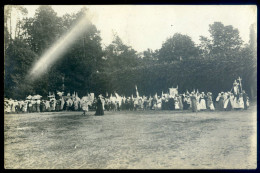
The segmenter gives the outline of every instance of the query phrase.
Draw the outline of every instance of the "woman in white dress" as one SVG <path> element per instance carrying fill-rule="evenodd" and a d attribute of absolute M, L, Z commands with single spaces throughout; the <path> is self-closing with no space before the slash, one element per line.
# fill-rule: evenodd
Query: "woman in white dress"
<path fill-rule="evenodd" d="M 208 94 L 208 98 L 209 108 L 211 111 L 215 110 L 215 109 L 212 98 L 212 94 L 210 91 Z"/>
<path fill-rule="evenodd" d="M 241 93 L 239 96 L 239 101 L 238 99 L 239 104 L 239 108 L 242 109 L 244 109 L 244 105 L 243 96 Z"/>
<path fill-rule="evenodd" d="M 201 106 L 199 100 L 200 102 L 200 93 L 197 93 L 196 95 L 197 107 L 197 111 L 200 111 L 201 110 Z"/>
<path fill-rule="evenodd" d="M 48 99 L 45 103 L 46 111 L 48 111 L 49 113 L 50 109 L 50 101 Z"/>
<path fill-rule="evenodd" d="M 27 105 L 28 107 L 27 103 L 28 105 L 28 100 L 24 101 L 22 112 L 23 111 L 25 113 L 27 113 Z"/>
<path fill-rule="evenodd" d="M 232 92 L 230 95 L 230 101 L 232 109 L 234 109 L 234 94 Z"/>
<path fill-rule="evenodd" d="M 157 102 L 157 110 L 161 110 L 162 106 L 162 100 L 159 96 Z"/>
<path fill-rule="evenodd" d="M 233 103 L 233 109 L 239 109 L 239 100 L 238 102 L 239 98 L 238 100 L 236 96 L 234 96 Z"/>
<path fill-rule="evenodd" d="M 206 110 L 207 109 L 206 106 L 205 96 L 204 92 L 202 92 L 199 99 L 200 100 L 199 105 L 200 103 L 200 110 Z"/>
<path fill-rule="evenodd" d="M 179 101 L 177 97 L 179 96 L 177 94 L 174 99 L 175 110 L 179 110 L 180 109 L 179 105 Z"/>
<path fill-rule="evenodd" d="M 88 110 L 88 105 L 90 105 L 90 102 L 86 99 L 82 98 L 81 102 L 80 100 L 82 106 L 83 114 L 83 115 L 87 114 L 85 113 L 88 112 L 89 108 Z"/>
<path fill-rule="evenodd" d="M 5 100 L 5 112 L 10 113 L 11 111 L 11 106 L 9 100 Z"/>
<path fill-rule="evenodd" d="M 226 91 L 224 94 L 224 109 L 226 109 L 229 101 L 228 93 Z"/>

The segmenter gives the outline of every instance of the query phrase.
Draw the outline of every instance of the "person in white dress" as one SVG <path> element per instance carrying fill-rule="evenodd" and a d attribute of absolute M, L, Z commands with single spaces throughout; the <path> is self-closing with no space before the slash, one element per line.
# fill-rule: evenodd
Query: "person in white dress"
<path fill-rule="evenodd" d="M 64 108 L 64 106 L 65 102 L 63 97 L 61 97 L 60 102 L 61 100 L 61 105 L 60 109 L 63 110 Z"/>
<path fill-rule="evenodd" d="M 196 96 L 197 107 L 197 111 L 200 111 L 201 110 L 201 106 L 199 101 L 200 99 L 200 93 L 197 93 Z"/>
<path fill-rule="evenodd" d="M 239 109 L 239 99 L 237 99 L 237 98 L 234 94 L 233 103 L 233 109 Z"/>
<path fill-rule="evenodd" d="M 211 111 L 215 110 L 214 104 L 212 98 L 212 94 L 210 91 L 208 94 L 208 98 L 209 108 Z"/>
<path fill-rule="evenodd" d="M 229 101 L 228 93 L 226 91 L 224 94 L 224 109 L 226 109 Z"/>
<path fill-rule="evenodd" d="M 22 112 L 23 111 L 25 113 L 27 113 L 28 100 L 24 101 Z"/>
<path fill-rule="evenodd" d="M 156 110 L 157 108 L 157 110 L 161 110 L 162 106 L 162 100 L 158 95 L 157 104 Z"/>
<path fill-rule="evenodd" d="M 5 111 L 6 113 L 10 113 L 11 112 L 11 108 L 10 101 L 6 99 L 5 102 Z"/>
<path fill-rule="evenodd" d="M 204 92 L 202 92 L 199 99 L 200 110 L 206 110 L 207 109 L 206 106 L 205 96 Z"/>
<path fill-rule="evenodd" d="M 82 98 L 80 101 L 81 107 L 82 105 L 83 115 L 86 115 L 86 111 L 87 113 L 89 111 L 89 107 L 88 107 L 90 104 L 90 100 L 89 102 L 86 98 Z"/>
<path fill-rule="evenodd" d="M 177 94 L 174 98 L 174 100 L 175 110 L 179 110 L 180 109 L 179 105 L 179 101 L 177 97 L 179 96 Z"/>
<path fill-rule="evenodd" d="M 234 109 L 234 98 L 235 98 L 233 93 L 231 93 L 230 96 L 230 101 L 232 109 Z"/>
<path fill-rule="evenodd" d="M 243 96 L 241 93 L 239 96 L 238 104 L 239 102 L 239 107 L 240 109 L 244 109 L 244 105 Z"/>

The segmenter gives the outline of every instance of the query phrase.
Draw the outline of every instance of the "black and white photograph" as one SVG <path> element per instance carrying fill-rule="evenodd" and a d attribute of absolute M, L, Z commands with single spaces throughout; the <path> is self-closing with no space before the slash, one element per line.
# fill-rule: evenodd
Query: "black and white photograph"
<path fill-rule="evenodd" d="M 257 169 L 257 5 L 252 5 L 4 5 L 4 71 L 4 98 L 4 169 L 193 169 Z"/>

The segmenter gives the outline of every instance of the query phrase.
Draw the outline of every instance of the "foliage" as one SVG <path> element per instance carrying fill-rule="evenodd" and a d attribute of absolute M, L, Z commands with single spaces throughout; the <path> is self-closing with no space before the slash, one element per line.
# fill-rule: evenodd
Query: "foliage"
<path fill-rule="evenodd" d="M 252 25 L 250 29 L 250 41 L 248 45 L 243 45 L 238 30 L 230 26 L 224 26 L 221 22 L 216 22 L 209 26 L 210 38 L 201 36 L 199 46 L 196 46 L 189 36 L 176 33 L 165 41 L 162 45 L 161 49 L 155 51 L 148 49 L 142 53 L 138 53 L 131 47 L 123 43 L 123 42 L 116 34 L 111 44 L 102 49 L 100 33 L 93 24 L 85 28 L 84 34 L 79 38 L 70 47 L 60 60 L 54 65 L 39 79 L 35 81 L 31 81 L 27 77 L 28 71 L 39 58 L 55 41 L 74 27 L 84 13 L 89 11 L 85 8 L 75 14 L 66 14 L 62 17 L 58 17 L 55 11 L 49 6 L 39 6 L 34 17 L 20 20 L 16 36 L 13 40 L 6 21 L 9 21 L 11 16 L 5 15 L 5 28 L 4 32 L 5 44 L 5 97 L 20 98 L 24 99 L 26 95 L 33 94 L 39 94 L 46 97 L 49 92 L 62 91 L 62 78 L 64 78 L 65 89 L 65 93 L 70 92 L 77 91 L 79 96 L 83 96 L 90 92 L 105 95 L 107 91 L 110 94 L 116 92 L 121 95 L 130 96 L 135 92 L 135 85 L 137 85 L 140 95 L 161 94 L 162 91 L 167 92 L 169 87 L 175 87 L 178 85 L 180 92 L 190 91 L 194 89 L 201 91 L 211 91 L 215 96 L 218 92 L 231 90 L 234 79 L 240 76 L 243 80 L 243 87 L 251 96 L 255 95 L 256 87 L 256 36 L 255 27 Z M 11 9 L 5 9 L 8 15 Z"/>
<path fill-rule="evenodd" d="M 159 55 L 158 56 L 160 61 L 165 62 L 169 62 L 189 59 L 190 58 L 196 58 L 198 55 L 198 50 L 195 45 L 195 44 L 189 36 L 177 33 L 172 36 L 172 37 L 168 39 L 163 43 L 162 47 L 159 51 Z"/>
<path fill-rule="evenodd" d="M 5 73 L 4 77 L 5 81 L 4 85 L 5 87 L 5 95 L 14 98 L 22 98 L 23 93 L 24 94 L 28 94 L 31 90 L 31 86 L 27 83 L 26 75 L 28 70 L 31 66 L 33 61 L 37 56 L 33 51 L 31 51 L 28 45 L 24 43 L 24 41 L 17 38 L 9 45 L 6 51 L 5 58 Z"/>
<path fill-rule="evenodd" d="M 200 51 L 202 52 L 202 56 L 209 58 L 226 59 L 232 56 L 236 56 L 242 45 L 242 41 L 239 35 L 239 33 L 238 29 L 233 28 L 231 25 L 225 26 L 220 22 L 213 22 L 215 23 L 209 25 L 209 30 L 211 38 L 211 39 L 202 36 L 200 37 L 201 43 L 199 47 L 200 47 Z"/>

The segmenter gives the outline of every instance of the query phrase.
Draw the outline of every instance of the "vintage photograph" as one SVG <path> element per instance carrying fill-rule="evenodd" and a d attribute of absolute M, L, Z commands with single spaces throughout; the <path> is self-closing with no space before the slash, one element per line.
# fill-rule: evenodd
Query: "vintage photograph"
<path fill-rule="evenodd" d="M 257 5 L 251 5 L 4 5 L 4 12 L 4 169 L 11 169 L 257 169 Z"/>

